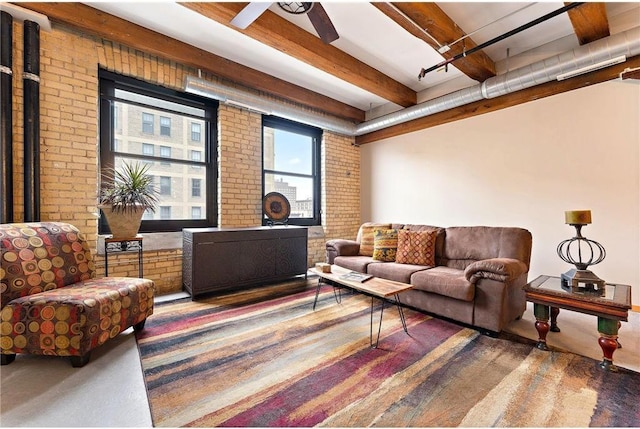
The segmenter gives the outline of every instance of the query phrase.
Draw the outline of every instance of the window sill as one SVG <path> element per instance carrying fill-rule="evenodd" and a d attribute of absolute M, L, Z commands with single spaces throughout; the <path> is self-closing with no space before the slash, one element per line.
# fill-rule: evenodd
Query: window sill
<path fill-rule="evenodd" d="M 181 230 L 174 232 L 143 233 L 142 232 L 143 240 L 143 250 L 146 251 L 173 250 L 178 249 L 182 249 L 182 239 L 183 235 Z M 106 235 L 98 235 L 97 244 L 97 254 L 103 256 L 104 256 L 104 242 Z"/>
<path fill-rule="evenodd" d="M 143 239 L 143 250 L 146 251 L 173 250 L 178 249 L 182 249 L 183 239 L 183 235 L 182 231 L 177 231 L 175 232 L 142 233 Z M 322 226 L 308 226 L 308 239 L 315 239 L 324 238 L 325 234 Z M 98 235 L 97 244 L 97 255 L 104 256 L 104 239 L 109 235 Z"/>

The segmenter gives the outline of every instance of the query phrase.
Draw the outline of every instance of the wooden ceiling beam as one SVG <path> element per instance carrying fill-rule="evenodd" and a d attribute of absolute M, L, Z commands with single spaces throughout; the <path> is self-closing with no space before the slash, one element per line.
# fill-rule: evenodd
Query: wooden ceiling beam
<path fill-rule="evenodd" d="M 43 2 L 21 2 L 19 6 L 48 16 L 52 21 L 62 23 L 92 35 L 119 43 L 135 49 L 189 66 L 208 71 L 215 75 L 254 89 L 260 90 L 278 97 L 316 109 L 344 119 L 360 122 L 365 120 L 365 111 L 299 86 L 290 83 L 270 75 L 242 65 L 206 51 L 93 8 L 78 2 Z"/>
<path fill-rule="evenodd" d="M 417 93 L 410 88 L 396 81 L 370 66 L 362 62 L 333 46 L 324 43 L 316 36 L 304 30 L 272 12 L 267 10 L 244 30 L 231 26 L 230 22 L 248 3 L 214 2 L 185 2 L 181 5 L 265 44 L 314 67 L 401 106 L 408 107 L 417 104 Z"/>
<path fill-rule="evenodd" d="M 640 67 L 640 56 L 636 56 L 623 63 L 572 78 L 561 81 L 554 80 L 546 83 L 491 99 L 480 100 L 460 107 L 448 110 L 376 131 L 356 137 L 356 144 L 361 145 L 421 130 L 471 117 L 476 116 L 533 101 L 546 97 L 585 87 L 618 78 L 620 74 L 627 68 L 635 68 Z"/>
<path fill-rule="evenodd" d="M 583 45 L 609 36 L 610 32 L 605 3 L 599 2 L 586 2 L 579 6 L 570 10 L 567 12 L 580 45 Z M 571 3 L 565 3 L 566 6 Z"/>
<path fill-rule="evenodd" d="M 411 34 L 427 43 L 437 51 L 440 47 L 437 42 L 443 45 L 456 41 L 465 34 L 448 15 L 433 2 L 405 2 L 395 3 L 373 2 L 370 3 Z M 452 65 L 472 79 L 481 82 L 496 75 L 495 63 L 482 50 L 455 61 Z M 463 41 L 451 46 L 449 51 L 441 54 L 447 60 L 452 58 L 466 50 L 476 47 L 477 45 L 471 38 L 467 38 Z M 423 29 L 437 41 L 435 41 L 418 28 L 419 27 Z"/>
<path fill-rule="evenodd" d="M 630 79 L 639 80 L 640 80 L 640 68 L 637 68 L 633 69 L 625 69 L 620 75 L 622 80 Z"/>

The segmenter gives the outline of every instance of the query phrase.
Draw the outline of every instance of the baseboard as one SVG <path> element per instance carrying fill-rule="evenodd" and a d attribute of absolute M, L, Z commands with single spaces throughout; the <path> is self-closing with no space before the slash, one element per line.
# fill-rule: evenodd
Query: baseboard
<path fill-rule="evenodd" d="M 633 305 L 632 307 L 632 311 L 636 312 L 640 312 L 640 306 Z"/>

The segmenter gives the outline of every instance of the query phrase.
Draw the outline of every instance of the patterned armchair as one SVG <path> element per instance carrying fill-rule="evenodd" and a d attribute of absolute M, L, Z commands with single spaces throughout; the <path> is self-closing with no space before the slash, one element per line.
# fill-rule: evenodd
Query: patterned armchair
<path fill-rule="evenodd" d="M 0 224 L 0 282 L 1 294 L 0 327 L 0 349 L 1 365 L 12 363 L 18 353 L 70 356 L 73 367 L 81 367 L 89 361 L 92 350 L 132 325 L 136 331 L 143 329 L 147 317 L 153 313 L 154 285 L 152 280 L 126 277 L 107 277 L 96 279 L 93 257 L 83 234 L 71 224 L 54 222 Z"/>

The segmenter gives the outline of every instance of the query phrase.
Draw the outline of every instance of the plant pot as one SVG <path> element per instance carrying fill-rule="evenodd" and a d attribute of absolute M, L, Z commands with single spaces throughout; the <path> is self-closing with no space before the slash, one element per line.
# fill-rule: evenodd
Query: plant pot
<path fill-rule="evenodd" d="M 138 208 L 134 210 L 120 211 L 112 211 L 111 206 L 98 206 L 104 214 L 114 239 L 120 239 L 135 238 L 139 230 L 143 214 L 145 210 L 141 208 Z"/>

